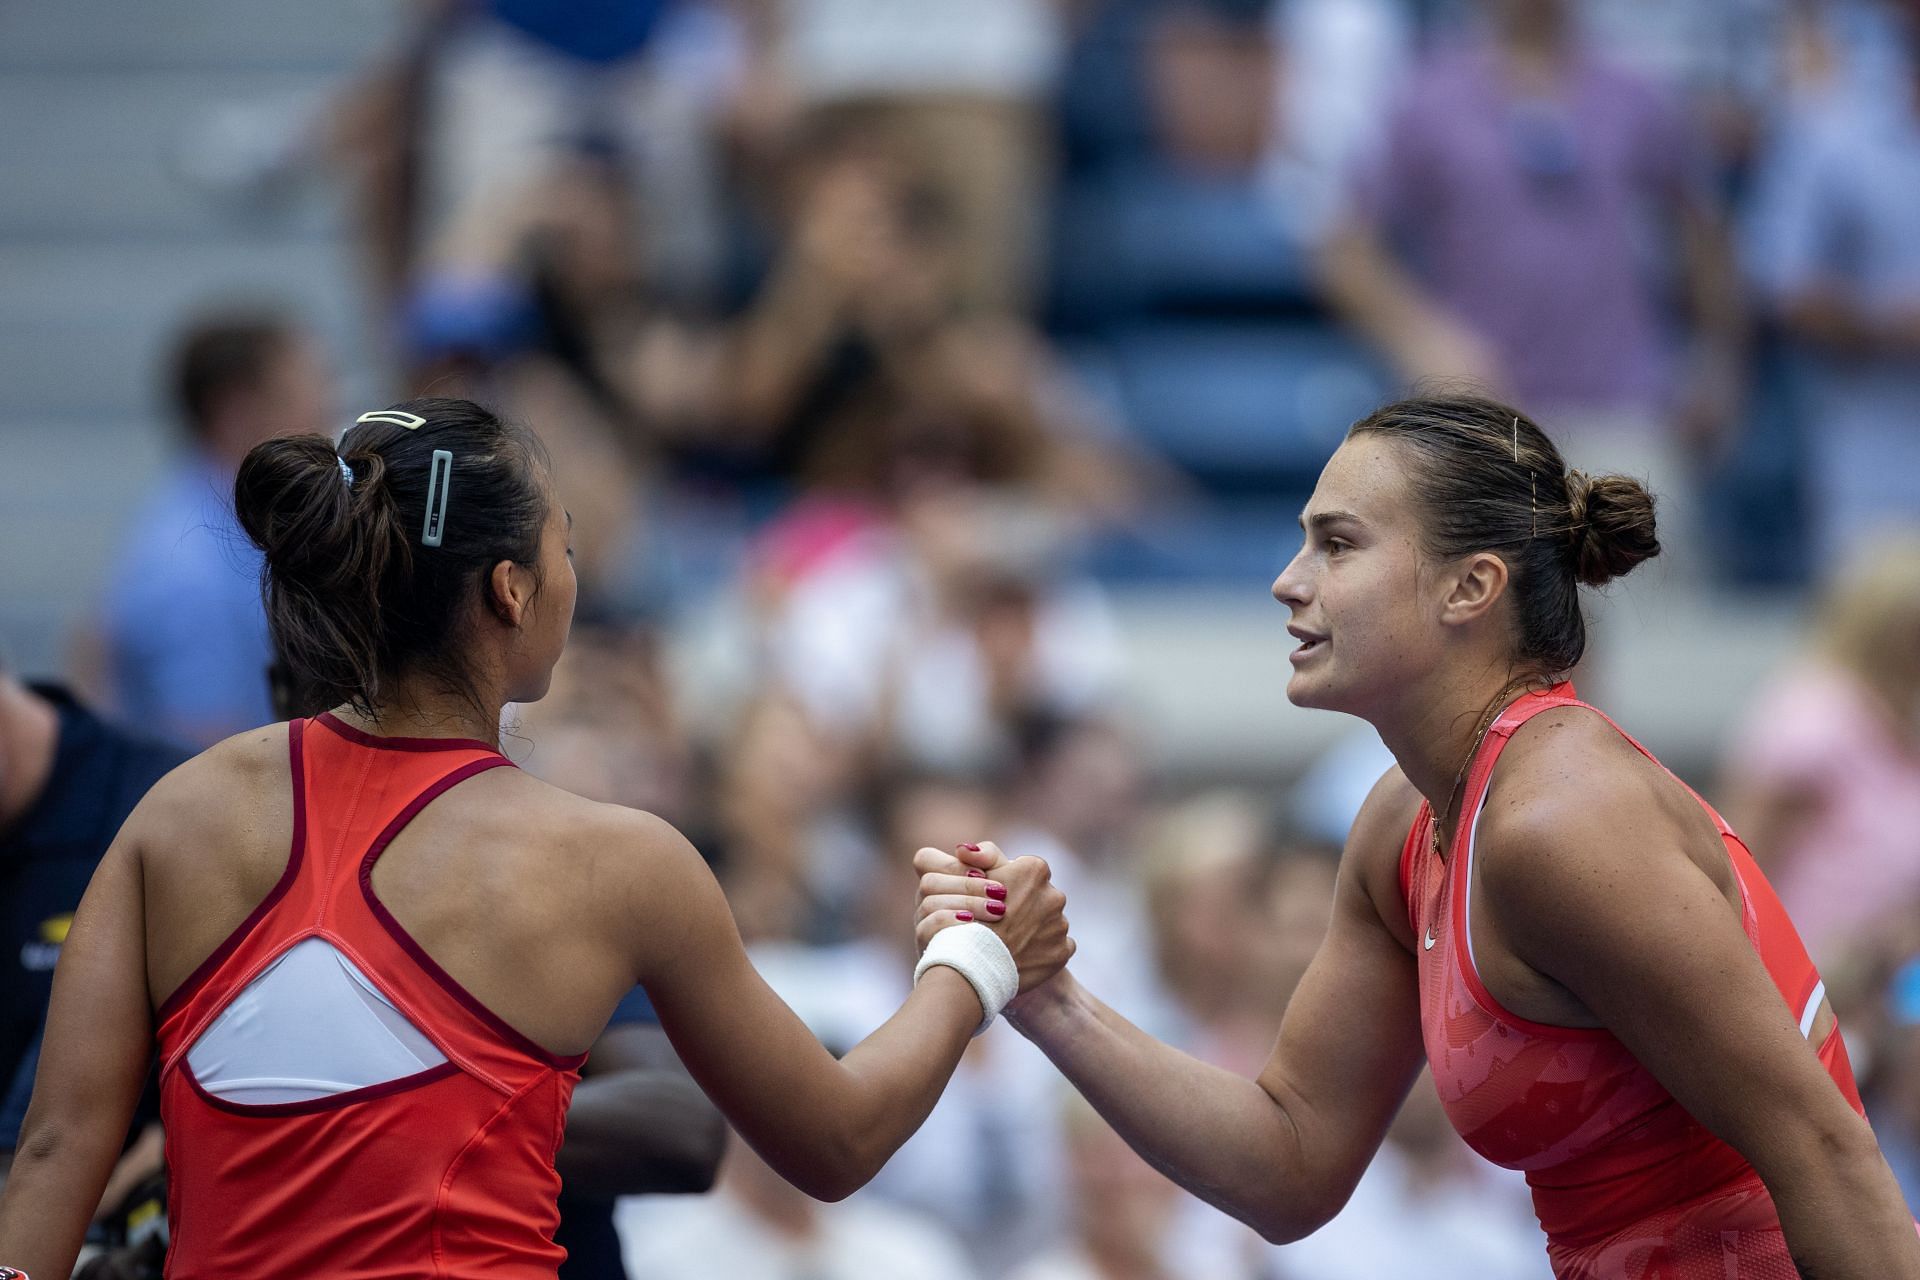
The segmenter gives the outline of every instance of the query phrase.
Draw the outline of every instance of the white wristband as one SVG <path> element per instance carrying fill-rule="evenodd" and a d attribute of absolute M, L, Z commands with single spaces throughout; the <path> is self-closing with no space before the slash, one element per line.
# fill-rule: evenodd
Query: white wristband
<path fill-rule="evenodd" d="M 1018 993 L 1019 981 L 1018 969 L 1009 949 L 993 929 L 979 922 L 970 922 L 943 929 L 930 940 L 914 971 L 915 984 L 930 967 L 943 965 L 953 968 L 972 986 L 981 1003 L 984 1016 L 975 1032 L 976 1036 L 987 1029 L 1007 1003 Z"/>

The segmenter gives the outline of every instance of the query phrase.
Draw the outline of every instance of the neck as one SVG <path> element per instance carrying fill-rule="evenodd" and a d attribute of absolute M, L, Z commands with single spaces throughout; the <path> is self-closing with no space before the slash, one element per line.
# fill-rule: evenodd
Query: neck
<path fill-rule="evenodd" d="M 56 708 L 15 679 L 0 676 L 0 832 L 9 829 L 30 809 L 45 787 L 51 772 L 59 738 L 59 717 Z"/>
<path fill-rule="evenodd" d="M 1406 777 L 1430 804 L 1437 818 L 1447 817 L 1467 761 L 1500 709 L 1523 689 L 1503 666 L 1488 666 L 1479 676 L 1416 699 L 1395 716 L 1372 721 Z"/>
<path fill-rule="evenodd" d="M 500 738 L 500 715 L 507 698 L 485 687 L 477 691 L 481 696 L 474 700 L 450 690 L 417 681 L 394 686 L 374 709 L 376 716 L 371 719 L 344 705 L 332 710 L 340 720 L 369 733 L 388 737 L 474 739 L 497 746 Z"/>

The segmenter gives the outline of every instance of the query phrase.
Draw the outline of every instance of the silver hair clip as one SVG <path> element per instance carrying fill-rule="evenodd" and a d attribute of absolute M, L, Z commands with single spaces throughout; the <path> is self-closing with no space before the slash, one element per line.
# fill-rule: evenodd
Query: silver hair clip
<path fill-rule="evenodd" d="M 1529 467 L 1530 493 L 1530 538 L 1538 538 L 1537 517 L 1537 473 Z M 1512 441 L 1513 459 L 1516 464 L 1520 461 L 1518 436 L 1519 430 L 1519 415 L 1514 415 L 1512 422 Z"/>
<path fill-rule="evenodd" d="M 421 541 L 424 546 L 437 547 L 442 545 L 450 488 L 453 455 L 449 450 L 439 449 L 432 452 L 425 518 Z"/>
<path fill-rule="evenodd" d="M 372 422 L 378 422 L 396 425 L 413 431 L 426 424 L 426 418 L 400 410 L 389 409 L 368 412 L 359 416 L 356 420 L 356 425 Z"/>
<path fill-rule="evenodd" d="M 341 456 L 336 453 L 336 459 L 346 488 L 351 490 L 354 484 L 355 477 L 349 463 Z"/>

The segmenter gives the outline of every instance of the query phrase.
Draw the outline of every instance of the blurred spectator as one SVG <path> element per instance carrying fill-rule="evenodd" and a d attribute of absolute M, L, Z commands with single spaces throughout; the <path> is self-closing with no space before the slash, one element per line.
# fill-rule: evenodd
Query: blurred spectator
<path fill-rule="evenodd" d="M 1544 1236 L 1536 1223 L 1523 1177 L 1484 1163 L 1461 1141 L 1448 1120 L 1431 1081 L 1422 1074 L 1345 1208 L 1327 1225 L 1306 1240 L 1272 1249 L 1268 1280 L 1376 1280 L 1384 1276 L 1415 1274 L 1435 1280 L 1550 1280 Z"/>
<path fill-rule="evenodd" d="M 1415 34 L 1412 8 L 1395 0 L 1286 0 L 1273 6 L 1271 25 L 1279 55 L 1272 134 L 1260 174 L 1276 213 L 1297 243 L 1314 244 L 1323 241 L 1342 203 L 1341 185 L 1357 160 L 1378 148 L 1385 121 L 1380 104 L 1389 99 L 1412 59 Z"/>
<path fill-rule="evenodd" d="M 1105 597 L 1092 582 L 1062 572 L 1060 536 L 1049 520 L 980 487 L 922 484 L 901 494 L 893 522 L 871 508 L 822 502 L 801 505 L 766 531 L 750 588 L 760 611 L 772 676 L 796 697 L 818 730 L 860 751 L 925 765 L 978 768 L 1002 758 L 1013 745 L 1018 720 L 1034 711 L 1071 714 L 1097 710 L 1114 691 L 1119 668 L 1117 641 Z"/>
<path fill-rule="evenodd" d="M 314 340 L 294 322 L 275 313 L 231 313 L 204 320 L 183 333 L 171 367 L 172 392 L 187 435 L 187 450 L 132 519 L 110 585 L 104 619 L 116 713 L 147 732 L 199 747 L 274 719 L 267 675 L 272 656 L 260 594 L 260 559 L 232 515 L 231 493 L 239 463 L 254 445 L 277 434 L 332 433 L 331 408 L 320 352 Z"/>
<path fill-rule="evenodd" d="M 711 286 L 721 246 L 713 131 L 738 63 L 738 35 L 720 7 L 701 0 L 460 0 L 432 55 L 424 97 L 422 201 L 429 268 L 468 275 L 510 265 L 467 234 L 471 219 L 488 217 L 488 208 L 542 191 L 556 172 L 585 150 L 609 156 L 645 197 L 627 203 L 649 275 L 681 293 L 696 294 Z"/>
<path fill-rule="evenodd" d="M 1092 986 L 1109 993 L 1113 1008 L 1158 1036 L 1177 1033 L 1177 1013 L 1152 966 L 1153 937 L 1132 844 L 1146 789 L 1138 745 L 1118 724 L 1094 715 L 1035 714 L 1022 724 L 1004 832 L 995 837 L 1010 856 L 1035 855 L 1047 860 L 1055 881 L 1075 904 L 1072 925 L 1078 944 L 1073 967 Z"/>
<path fill-rule="evenodd" d="M 1740 390 L 1740 306 L 1701 143 L 1678 105 L 1653 85 L 1605 63 L 1580 33 L 1573 0 L 1486 0 L 1486 35 L 1431 57 L 1394 103 L 1381 155 L 1360 174 L 1350 220 L 1327 243 L 1323 271 L 1332 299 L 1352 324 L 1383 348 L 1406 378 L 1465 379 L 1504 394 L 1555 423 L 1555 437 L 1576 467 L 1648 475 L 1662 499 L 1663 533 L 1687 529 L 1690 461 L 1731 426 Z M 1672 257 L 1691 304 L 1695 349 L 1678 369 L 1669 357 L 1661 264 Z"/>
<path fill-rule="evenodd" d="M 1245 1272 L 1231 1254 L 1203 1253 L 1181 1232 L 1181 1208 L 1190 1198 L 1144 1161 L 1084 1100 L 1068 1091 L 1063 1102 L 1071 1200 L 1067 1240 L 1016 1267 L 1008 1280 L 1172 1280 L 1203 1275 L 1212 1280 L 1229 1280 Z"/>
<path fill-rule="evenodd" d="M 967 308 L 956 213 L 949 196 L 915 176 L 913 160 L 884 134 L 865 126 L 840 124 L 811 131 L 795 148 L 791 225 L 766 282 L 736 325 L 720 374 L 722 422 L 730 449 L 773 474 L 835 492 L 868 495 L 884 492 L 912 475 L 1003 486 L 1068 511 L 1111 517 L 1131 505 L 1135 469 L 1037 332 L 1008 313 Z"/>
<path fill-rule="evenodd" d="M 1193 1026 L 1189 1050 L 1204 1060 L 1250 1077 L 1258 1074 L 1270 1054 L 1286 1005 L 1325 933 L 1331 915 L 1336 861 L 1324 850 L 1307 846 L 1272 847 L 1273 837 L 1264 813 L 1246 793 L 1226 789 L 1187 800 L 1148 823 L 1142 838 L 1142 887 L 1152 920 L 1160 976 Z"/>
<path fill-rule="evenodd" d="M 995 313 L 1024 310 L 1035 273 L 1038 214 L 1050 184 L 1051 131 L 1044 112 L 1062 58 L 1062 0 L 979 0 L 963 5 L 934 0 L 746 0 L 754 59 L 743 82 L 752 100 L 738 111 L 761 134 L 760 145 L 784 148 L 792 131 L 849 126 L 885 140 L 910 162 L 911 176 L 948 215 L 956 300 L 963 310 Z"/>
<path fill-rule="evenodd" d="M 1165 6 L 1150 30 L 1145 86 L 1160 150 L 1176 170 L 1205 175 L 1240 175 L 1252 172 L 1267 149 L 1273 117 L 1276 52 L 1266 20 L 1269 0 L 1177 0 Z"/>
<path fill-rule="evenodd" d="M 970 1280 L 978 1274 L 968 1262 L 971 1244 L 937 1220 L 866 1199 L 824 1205 L 791 1186 L 736 1137 L 718 1188 L 710 1195 L 682 1202 L 626 1201 L 618 1211 L 629 1274 L 655 1280 L 889 1280 L 907 1276 L 928 1280 Z M 970 1221 L 971 1231 L 991 1231 L 991 1223 Z"/>
<path fill-rule="evenodd" d="M 1842 77 L 1826 94 L 1793 101 L 1760 174 L 1750 229 L 1750 266 L 1785 328 L 1810 356 L 1805 398 L 1807 458 L 1818 557 L 1833 564 L 1865 544 L 1876 523 L 1920 518 L 1920 257 L 1920 57 L 1915 56 L 1920 14 L 1904 5 L 1895 28 L 1901 75 L 1874 74 L 1872 65 Z"/>
<path fill-rule="evenodd" d="M 1866 1101 L 1882 1149 L 1901 1186 L 1910 1207 L 1920 1207 L 1920 959 L 1909 959 L 1895 970 L 1883 991 L 1884 1017 L 1871 1052 L 1874 1070 Z"/>
<path fill-rule="evenodd" d="M 0 664 L 0 954 L 8 958 L 6 980 L 0 983 L 0 1182 L 12 1158 L 31 1092 L 55 967 L 75 911 L 97 865 L 125 819 L 153 783 L 185 759 L 187 752 L 133 735 L 100 719 L 59 686 L 24 683 Z M 157 1090 L 150 1090 L 137 1111 L 127 1153 L 112 1174 L 101 1202 L 101 1219 L 112 1219 L 129 1195 L 161 1168 Z"/>
<path fill-rule="evenodd" d="M 1728 817 L 1766 871 L 1816 959 L 1824 967 L 1836 950 L 1889 913 L 1911 913 L 1920 899 L 1920 666 L 1920 535 L 1890 538 L 1846 568 L 1812 612 L 1811 644 L 1775 677 L 1732 736 L 1725 782 Z"/>

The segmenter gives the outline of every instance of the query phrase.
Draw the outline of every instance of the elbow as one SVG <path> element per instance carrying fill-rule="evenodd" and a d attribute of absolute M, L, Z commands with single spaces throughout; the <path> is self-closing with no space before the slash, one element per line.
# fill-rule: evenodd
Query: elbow
<path fill-rule="evenodd" d="M 1303 1214 L 1296 1209 L 1282 1213 L 1271 1213 L 1247 1222 L 1265 1242 L 1275 1246 L 1293 1244 L 1313 1234 L 1331 1220 L 1334 1214 Z"/>
<path fill-rule="evenodd" d="M 1274 1245 L 1292 1244 L 1312 1235 L 1327 1224 L 1344 1208 L 1353 1188 L 1319 1190 L 1297 1187 L 1276 1188 L 1256 1211 L 1242 1219 L 1267 1242 Z"/>
<path fill-rule="evenodd" d="M 873 1179 L 891 1156 L 891 1148 L 879 1148 L 858 1136 L 850 1135 L 829 1144 L 806 1162 L 803 1168 L 787 1175 L 793 1184 L 814 1199 L 828 1203 L 836 1203 L 846 1199 Z"/>

